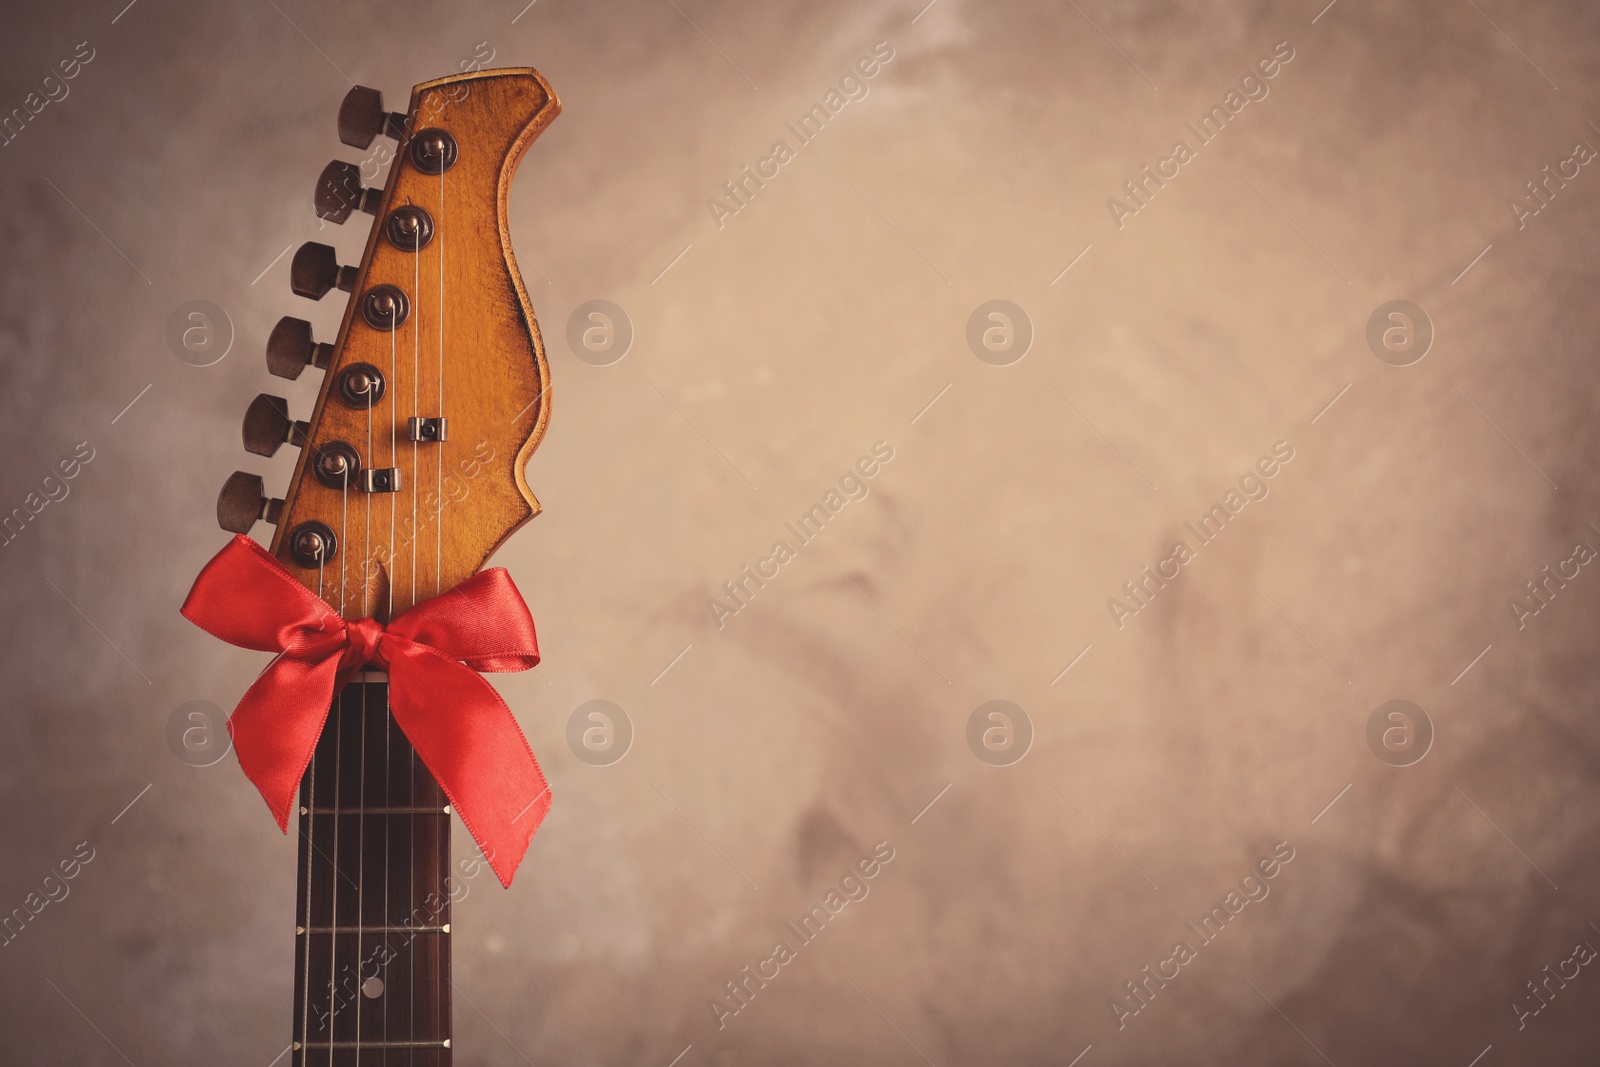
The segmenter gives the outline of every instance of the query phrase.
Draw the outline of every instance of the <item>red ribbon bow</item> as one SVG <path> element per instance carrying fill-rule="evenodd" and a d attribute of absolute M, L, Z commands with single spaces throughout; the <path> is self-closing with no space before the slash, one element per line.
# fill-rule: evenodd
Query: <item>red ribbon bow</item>
<path fill-rule="evenodd" d="M 389 671 L 389 702 L 394 718 L 447 795 L 503 885 L 508 887 L 533 835 L 551 805 L 550 790 L 524 737 L 500 695 L 477 672 L 517 672 L 539 663 L 533 618 L 504 568 L 482 571 L 442 596 L 418 604 L 385 626 L 368 617 L 350 623 L 297 581 L 269 554 L 247 536 L 237 535 L 201 571 L 181 610 L 185 618 L 232 645 L 278 654 L 242 697 L 228 723 L 242 769 L 259 790 L 285 833 L 294 796 L 326 722 L 335 693 L 349 677 L 371 663 Z"/>

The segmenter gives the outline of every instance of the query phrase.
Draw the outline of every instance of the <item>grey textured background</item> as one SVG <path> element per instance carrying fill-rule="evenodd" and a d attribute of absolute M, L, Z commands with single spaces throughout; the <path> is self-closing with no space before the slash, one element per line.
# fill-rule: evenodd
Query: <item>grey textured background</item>
<path fill-rule="evenodd" d="M 501 552 L 538 618 L 545 661 L 536 674 L 496 677 L 551 778 L 556 803 L 512 891 L 476 882 L 454 917 L 458 1064 L 1068 1064 L 1565 1064 L 1593 1059 L 1600 980 L 1588 967 L 1520 1031 L 1512 1005 L 1581 941 L 1600 946 L 1594 651 L 1600 579 L 1588 566 L 1520 631 L 1507 600 L 1581 541 L 1600 548 L 1600 480 L 1593 471 L 1600 175 L 1591 164 L 1520 230 L 1507 202 L 1580 141 L 1600 147 L 1600 9 L 1576 2 L 1264 3 L 730 3 L 706 0 L 476 4 L 13 3 L 0 41 L 0 111 L 15 107 L 82 40 L 96 57 L 0 156 L 7 280 L 0 297 L 0 511 L 19 505 L 56 461 L 87 440 L 96 458 L 1 554 L 0 912 L 18 905 L 81 840 L 96 850 L 70 889 L 0 951 L 0 1063 L 269 1065 L 289 1040 L 295 853 L 232 760 L 195 769 L 168 751 L 167 719 L 187 699 L 231 706 L 264 658 L 219 645 L 176 614 L 190 579 L 224 539 L 211 522 L 215 488 L 238 466 L 283 489 L 292 458 L 259 464 L 238 449 L 238 415 L 256 390 L 283 391 L 304 412 L 319 383 L 269 380 L 259 353 L 272 322 L 309 306 L 288 293 L 286 247 L 316 238 L 358 255 L 361 226 L 319 232 L 309 192 L 336 143 L 332 117 L 351 79 L 397 101 L 489 44 L 496 64 L 538 66 L 566 106 L 523 163 L 511 200 L 511 229 L 554 366 L 554 422 L 528 473 L 546 512 Z M 1272 487 L 1120 631 L 1104 604 L 1279 439 L 1297 450 Z M 705 604 L 879 439 L 896 449 L 864 502 L 853 504 L 720 631 Z M 897 851 L 871 889 L 721 1030 L 707 1004 L 878 840 Z M 1119 231 L 1105 204 L 1281 40 L 1296 50 L 1270 90 Z M 719 231 L 705 203 L 880 40 L 896 56 L 821 136 Z M 1121 1031 L 1108 1003 L 1281 840 L 1296 851 L 1271 888 Z M 593 297 L 620 303 L 638 333 L 628 357 L 606 369 L 578 362 L 564 343 L 567 316 Z M 1425 360 L 1398 370 L 1366 349 L 1367 316 L 1395 297 L 1419 302 L 1438 332 Z M 191 298 L 221 304 L 238 334 L 228 358 L 199 370 L 168 351 L 166 316 Z M 625 708 L 638 736 L 621 763 L 591 768 L 565 746 L 567 715 L 598 696 Z M 1024 307 L 1037 333 L 1026 359 L 998 369 L 966 350 L 968 314 L 997 296 Z M 1394 697 L 1420 703 L 1438 733 L 1425 760 L 1395 769 L 1367 749 L 1368 715 Z M 1021 704 L 1037 734 L 1021 763 L 988 767 L 966 748 L 967 716 L 991 698 Z M 338 307 L 310 312 L 328 335 Z"/>

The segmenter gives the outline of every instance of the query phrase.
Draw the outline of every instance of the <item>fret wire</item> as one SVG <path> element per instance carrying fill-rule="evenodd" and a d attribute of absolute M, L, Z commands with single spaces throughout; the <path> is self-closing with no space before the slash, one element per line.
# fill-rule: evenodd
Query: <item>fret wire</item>
<path fill-rule="evenodd" d="M 315 809 L 315 814 L 336 814 L 372 816 L 377 815 L 404 814 L 433 814 L 440 815 L 452 813 L 448 805 L 443 807 L 405 807 L 354 809 L 328 808 Z M 301 807 L 301 813 L 306 814 L 308 809 Z"/>
<path fill-rule="evenodd" d="M 320 1049 L 324 1048 L 345 1050 L 352 1049 L 386 1047 L 395 1048 L 448 1049 L 452 1046 L 449 1038 L 430 1041 L 357 1042 L 326 1042 L 310 1043 L 304 1047 L 311 1049 Z"/>
<path fill-rule="evenodd" d="M 451 933 L 451 925 L 447 923 L 435 926 L 403 925 L 365 926 L 361 927 L 345 926 L 333 927 L 325 926 L 297 927 L 297 934 L 400 933 L 438 933 L 447 934 Z"/>

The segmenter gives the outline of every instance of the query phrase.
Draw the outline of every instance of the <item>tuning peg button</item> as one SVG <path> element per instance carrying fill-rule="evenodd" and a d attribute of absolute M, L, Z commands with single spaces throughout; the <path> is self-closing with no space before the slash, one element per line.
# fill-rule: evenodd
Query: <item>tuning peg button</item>
<path fill-rule="evenodd" d="M 309 432 L 309 424 L 304 421 L 291 420 L 287 413 L 287 402 L 284 398 L 263 393 L 256 396 L 247 409 L 244 419 L 242 433 L 244 447 L 251 453 L 271 457 L 285 442 L 303 448 Z"/>
<path fill-rule="evenodd" d="M 236 470 L 226 481 L 219 495 L 217 505 L 217 518 L 222 529 L 235 533 L 248 534 L 256 521 L 263 519 L 275 525 L 279 520 L 284 505 L 281 499 L 267 499 L 264 494 L 264 484 L 259 476 Z"/>
<path fill-rule="evenodd" d="M 332 358 L 333 345 L 314 341 L 311 324 L 304 320 L 286 316 L 279 320 L 269 336 L 266 348 L 266 360 L 270 373 L 281 378 L 296 379 L 307 365 L 326 370 Z"/>
<path fill-rule="evenodd" d="M 342 225 L 355 209 L 376 216 L 381 195 L 379 189 L 362 187 L 359 166 L 346 161 L 335 160 L 327 164 L 318 179 L 314 199 L 315 211 L 320 218 Z"/>
<path fill-rule="evenodd" d="M 404 133 L 406 119 L 404 114 L 385 112 L 382 95 L 378 90 L 363 86 L 355 86 L 346 95 L 339 110 L 338 127 L 340 140 L 347 145 L 361 149 L 367 148 L 377 136 L 382 135 L 398 140 Z"/>
<path fill-rule="evenodd" d="M 291 288 L 297 295 L 318 301 L 335 287 L 347 292 L 352 292 L 358 272 L 356 267 L 338 265 L 335 251 L 331 246 L 313 242 L 302 245 L 296 252 L 291 263 Z"/>

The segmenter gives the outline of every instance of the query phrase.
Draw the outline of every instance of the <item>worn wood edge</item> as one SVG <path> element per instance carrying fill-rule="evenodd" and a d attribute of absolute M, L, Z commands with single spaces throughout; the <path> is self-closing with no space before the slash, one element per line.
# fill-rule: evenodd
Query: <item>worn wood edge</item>
<path fill-rule="evenodd" d="M 549 365 L 538 323 L 513 249 L 509 227 L 509 188 L 523 158 L 533 142 L 560 113 L 562 104 L 553 89 L 540 73 L 532 68 L 517 68 L 535 78 L 547 97 L 547 102 L 518 136 L 501 169 L 497 199 L 498 229 L 509 274 L 532 339 L 540 385 L 534 425 L 513 460 L 513 474 L 517 488 L 529 505 L 529 513 L 524 519 L 507 530 L 505 535 L 490 548 L 486 560 L 520 528 L 540 513 L 542 507 L 527 480 L 526 468 L 547 430 L 553 394 Z"/>
<path fill-rule="evenodd" d="M 513 460 L 513 475 L 517 489 L 529 506 L 529 514 L 507 530 L 505 535 L 489 549 L 484 562 L 507 540 L 543 510 L 526 477 L 526 467 L 547 430 L 553 393 L 548 362 L 539 326 L 513 249 L 509 227 L 509 191 L 517 169 L 533 142 L 560 113 L 562 105 L 553 88 L 537 69 L 531 67 L 499 68 L 443 78 L 417 86 L 413 102 L 426 90 L 473 80 L 507 76 L 532 76 L 548 99 L 514 140 L 500 171 L 496 203 L 497 227 L 508 272 L 533 344 L 541 390 L 536 405 L 535 424 Z"/>

